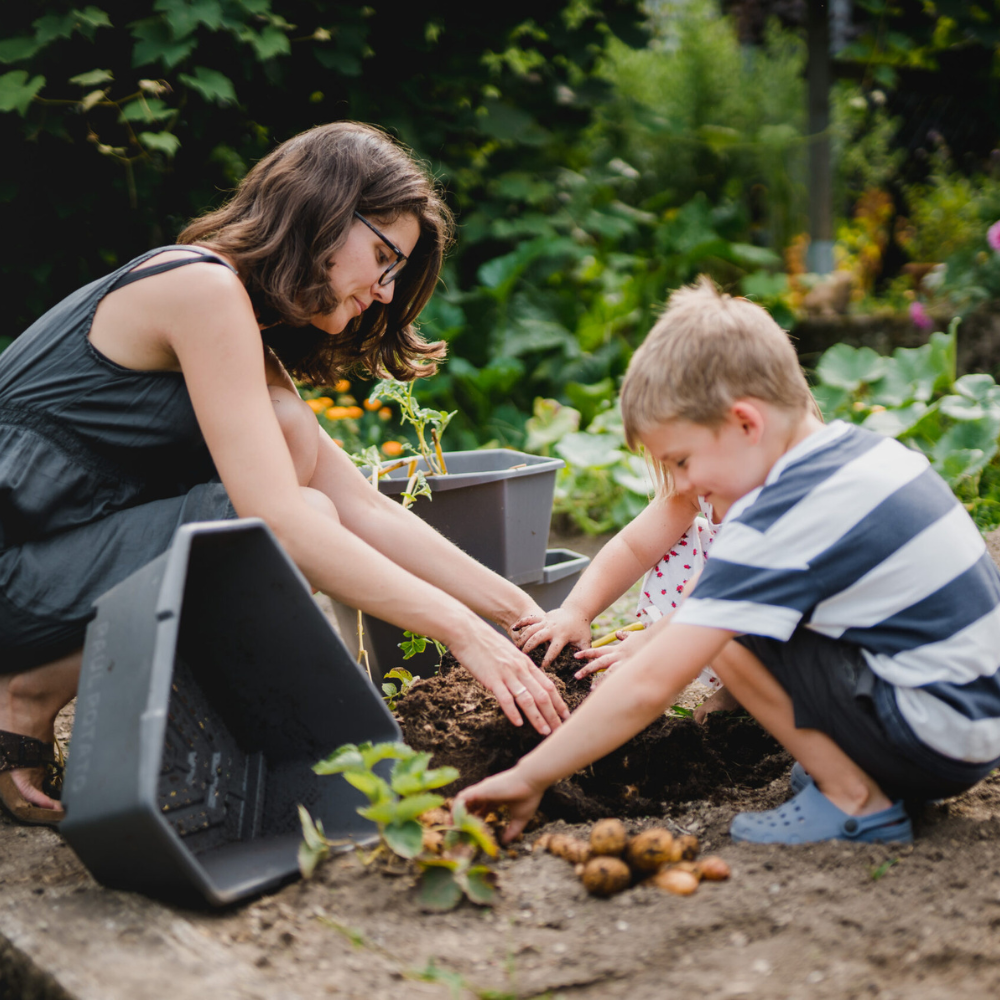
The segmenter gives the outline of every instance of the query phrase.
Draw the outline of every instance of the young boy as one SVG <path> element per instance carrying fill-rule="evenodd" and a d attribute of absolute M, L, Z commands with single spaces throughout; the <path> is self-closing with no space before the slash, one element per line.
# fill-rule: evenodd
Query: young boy
<path fill-rule="evenodd" d="M 639 442 L 670 469 L 678 488 L 731 504 L 702 576 L 674 616 L 641 633 L 631 655 L 553 735 L 511 769 L 465 789 L 459 797 L 474 809 L 507 802 L 512 818 L 504 839 L 516 836 L 534 812 L 546 787 L 617 748 L 664 712 L 682 688 L 709 662 L 733 696 L 797 758 L 791 781 L 794 797 L 776 810 L 737 814 L 730 829 L 734 840 L 803 843 L 837 839 L 876 842 L 913 840 L 903 799 L 935 799 L 960 793 L 1000 764 L 1000 576 L 969 516 L 920 453 L 842 421 L 825 426 L 814 414 L 807 385 L 789 340 L 764 310 L 746 300 L 720 295 L 706 278 L 696 286 L 680 290 L 633 358 L 622 389 L 622 409 L 630 445 Z"/>

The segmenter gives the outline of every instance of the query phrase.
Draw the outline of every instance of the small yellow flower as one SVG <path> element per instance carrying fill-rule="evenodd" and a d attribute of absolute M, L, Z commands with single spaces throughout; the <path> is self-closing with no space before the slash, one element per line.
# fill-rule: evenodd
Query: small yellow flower
<path fill-rule="evenodd" d="M 391 440 L 383 443 L 381 449 L 385 455 L 391 458 L 393 457 L 397 457 L 403 452 L 403 444 L 397 441 Z"/>
<path fill-rule="evenodd" d="M 886 408 L 885 406 L 879 404 L 876 404 L 871 407 L 871 413 L 885 412 Z"/>
<path fill-rule="evenodd" d="M 380 409 L 382 405 L 380 400 L 376 397 L 371 399 L 366 399 L 363 404 L 364 408 L 369 411 L 375 411 Z"/>
<path fill-rule="evenodd" d="M 866 404 L 862 401 L 858 400 L 853 403 L 852 408 L 854 412 L 863 412 L 866 408 Z"/>
<path fill-rule="evenodd" d="M 388 407 L 382 407 L 378 412 L 378 416 L 381 420 L 386 421 L 390 420 L 392 417 L 392 410 Z"/>
<path fill-rule="evenodd" d="M 350 389 L 350 382 L 346 379 L 340 379 L 332 386 L 337 393 L 347 393 Z"/>

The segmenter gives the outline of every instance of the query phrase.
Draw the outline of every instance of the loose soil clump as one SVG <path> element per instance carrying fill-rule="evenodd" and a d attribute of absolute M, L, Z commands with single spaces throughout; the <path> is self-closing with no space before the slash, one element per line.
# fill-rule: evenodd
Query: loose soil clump
<path fill-rule="evenodd" d="M 589 822 L 606 815 L 633 817 L 669 813 L 672 804 L 697 800 L 719 803 L 741 798 L 747 789 L 762 788 L 784 774 L 792 759 L 753 719 L 743 713 L 711 713 L 703 725 L 686 716 L 670 715 L 661 717 L 626 744 L 583 771 L 555 785 L 545 795 L 540 810 L 546 820 L 563 819 L 569 822 Z M 542 741 L 529 725 L 513 728 L 498 707 L 493 695 L 446 653 L 438 676 L 416 680 L 396 708 L 405 741 L 412 747 L 434 753 L 432 765 L 457 767 L 462 778 L 447 790 L 451 793 L 509 767 Z M 590 678 L 580 681 L 573 676 L 581 664 L 565 649 L 549 669 L 554 683 L 572 710 L 590 694 Z M 541 663 L 543 650 L 532 653 L 535 663 Z"/>

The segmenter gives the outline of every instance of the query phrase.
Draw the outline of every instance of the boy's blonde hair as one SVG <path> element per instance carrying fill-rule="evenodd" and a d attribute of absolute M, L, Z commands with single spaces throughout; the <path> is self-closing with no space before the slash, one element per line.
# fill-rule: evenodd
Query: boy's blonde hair
<path fill-rule="evenodd" d="M 815 405 L 789 337 L 763 308 L 747 300 L 720 293 L 710 278 L 703 276 L 694 285 L 681 288 L 670 297 L 667 307 L 631 360 L 621 389 L 621 406 L 628 445 L 634 448 L 640 435 L 656 425 L 676 418 L 712 427 L 720 425 L 734 400 L 751 396 L 793 411 L 815 410 Z"/>

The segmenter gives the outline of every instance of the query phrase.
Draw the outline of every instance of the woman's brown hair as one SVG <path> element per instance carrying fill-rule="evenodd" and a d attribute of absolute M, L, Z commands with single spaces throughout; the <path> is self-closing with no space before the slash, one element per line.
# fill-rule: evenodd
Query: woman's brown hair
<path fill-rule="evenodd" d="M 296 378 L 315 385 L 328 384 L 353 369 L 404 380 L 432 374 L 446 350 L 443 342 L 427 343 L 412 325 L 434 291 L 454 226 L 452 214 L 437 192 L 433 181 L 403 146 L 375 127 L 347 121 L 315 127 L 281 144 L 252 168 L 226 205 L 191 222 L 178 237 L 178 243 L 200 243 L 228 256 L 234 263 L 249 294 L 266 341 Z M 416 216 L 421 232 L 414 250 L 395 282 L 391 303 L 374 303 L 335 337 L 309 324 L 312 316 L 331 312 L 338 304 L 329 282 L 329 263 L 355 223 L 354 211 L 390 226 L 402 213 Z"/>

